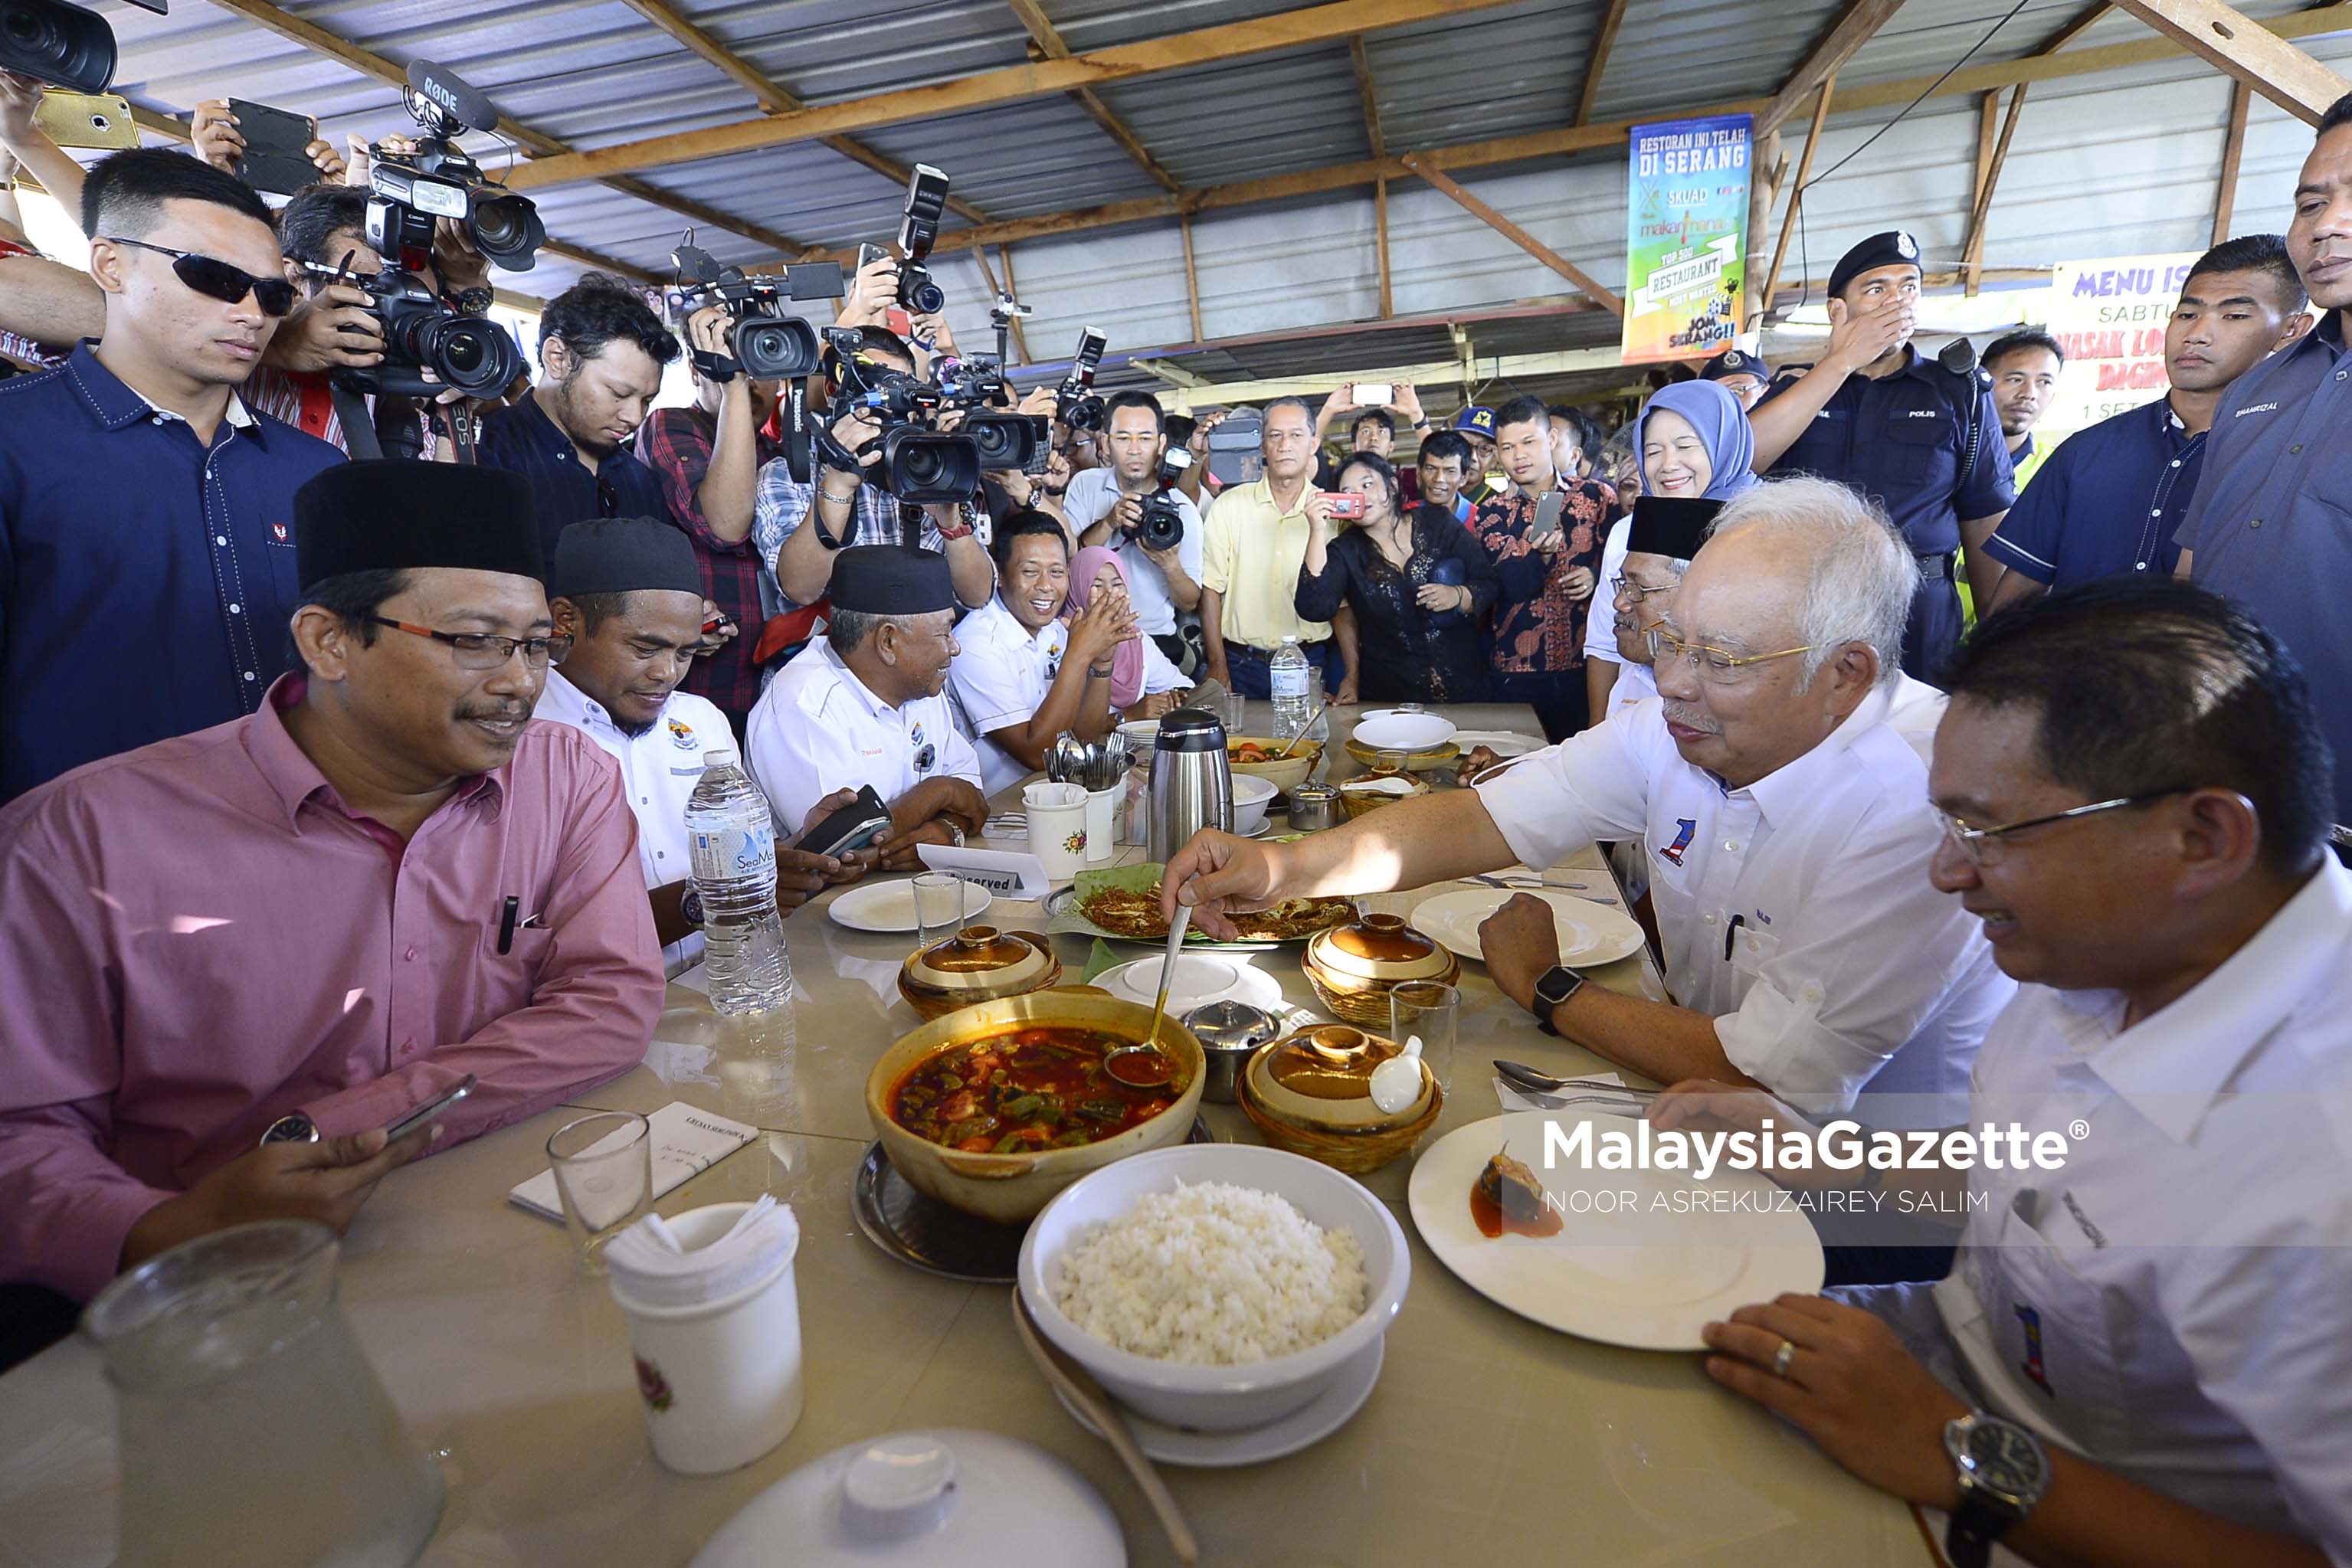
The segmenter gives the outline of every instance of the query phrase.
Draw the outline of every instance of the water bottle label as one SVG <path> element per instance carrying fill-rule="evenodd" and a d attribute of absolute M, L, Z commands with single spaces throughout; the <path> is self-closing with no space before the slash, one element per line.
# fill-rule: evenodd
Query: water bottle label
<path fill-rule="evenodd" d="M 1286 668 L 1278 664 L 1269 668 L 1269 685 L 1273 700 L 1303 699 L 1307 695 L 1308 685 L 1307 672 L 1304 664 Z"/>
<path fill-rule="evenodd" d="M 690 835 L 691 873 L 698 881 L 723 882 L 740 878 L 772 878 L 774 872 L 774 849 L 772 824 L 750 828 L 697 831 Z"/>

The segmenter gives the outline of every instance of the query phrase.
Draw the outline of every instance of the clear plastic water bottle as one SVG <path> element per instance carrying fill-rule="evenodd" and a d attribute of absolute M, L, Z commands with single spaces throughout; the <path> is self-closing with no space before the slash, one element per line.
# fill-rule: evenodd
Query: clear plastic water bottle
<path fill-rule="evenodd" d="M 1308 663 L 1296 636 L 1285 636 L 1269 666 L 1269 684 L 1276 737 L 1286 739 L 1297 735 L 1307 723 L 1310 712 Z"/>
<path fill-rule="evenodd" d="M 767 800 L 740 765 L 736 748 L 716 747 L 704 752 L 705 769 L 685 810 L 694 887 L 702 907 L 706 973 L 714 1007 L 724 1015 L 761 1013 L 788 1004 L 792 990 L 790 965 L 775 901 L 776 873 L 773 821 Z"/>

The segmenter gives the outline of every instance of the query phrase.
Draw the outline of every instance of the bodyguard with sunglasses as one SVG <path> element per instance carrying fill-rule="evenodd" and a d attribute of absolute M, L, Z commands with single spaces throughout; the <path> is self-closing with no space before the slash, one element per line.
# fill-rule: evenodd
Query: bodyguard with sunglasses
<path fill-rule="evenodd" d="M 512 474 L 420 461 L 341 465 L 304 486 L 294 504 L 302 605 L 290 619 L 303 668 L 277 681 L 256 714 L 89 766 L 0 810 L 0 1039 L 10 1042 L 0 1086 L 0 1282 L 31 1282 L 78 1300 L 163 1246 L 245 1220 L 299 1215 L 347 1226 L 378 1178 L 430 1146 L 429 1133 L 386 1146 L 379 1129 L 473 1073 L 478 1085 L 436 1128 L 444 1145 L 529 1115 L 641 1060 L 665 987 L 629 804 L 613 760 L 579 731 L 530 718 L 551 661 L 564 651 L 539 581 L 543 564 L 527 483 Z"/>
<path fill-rule="evenodd" d="M 292 302 L 268 209 L 240 181 L 176 152 L 155 149 L 120 152 L 96 164 L 83 187 L 82 223 L 91 237 L 90 274 L 105 295 L 105 331 L 55 371 L 0 382 L 0 800 L 12 798 L 82 763 L 254 712 L 288 660 L 285 628 L 298 601 L 291 498 L 305 480 L 344 459 L 335 448 L 247 408 L 236 395 Z"/>

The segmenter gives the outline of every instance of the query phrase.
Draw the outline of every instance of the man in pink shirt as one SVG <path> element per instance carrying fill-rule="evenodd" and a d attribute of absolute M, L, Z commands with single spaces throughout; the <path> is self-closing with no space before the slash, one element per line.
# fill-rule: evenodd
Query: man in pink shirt
<path fill-rule="evenodd" d="M 555 647 L 529 487 L 519 476 L 472 467 L 385 461 L 328 469 L 297 493 L 295 527 L 301 602 L 290 623 L 300 663 L 249 716 L 84 766 L 0 809 L 0 1282 L 38 1284 L 79 1301 L 161 1249 L 220 1228 L 264 1218 L 305 1217 L 346 1226 L 379 1178 L 424 1151 L 530 1115 L 640 1061 L 661 1003 L 664 977 L 635 852 L 635 826 L 613 761 L 576 730 L 530 719 Z M 472 1072 L 479 1085 L 431 1128 L 386 1147 L 381 1128 Z"/>

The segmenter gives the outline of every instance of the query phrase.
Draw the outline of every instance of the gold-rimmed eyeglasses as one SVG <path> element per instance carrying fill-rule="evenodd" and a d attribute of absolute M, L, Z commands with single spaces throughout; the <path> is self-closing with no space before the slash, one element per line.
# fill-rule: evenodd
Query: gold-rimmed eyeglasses
<path fill-rule="evenodd" d="M 1813 651 L 1815 646 L 1811 644 L 1757 654 L 1743 655 L 1706 644 L 1685 643 L 1662 625 L 1647 628 L 1646 635 L 1654 674 L 1666 674 L 1673 661 L 1683 660 L 1695 676 L 1709 684 L 1723 685 L 1739 682 L 1749 666 Z"/>

